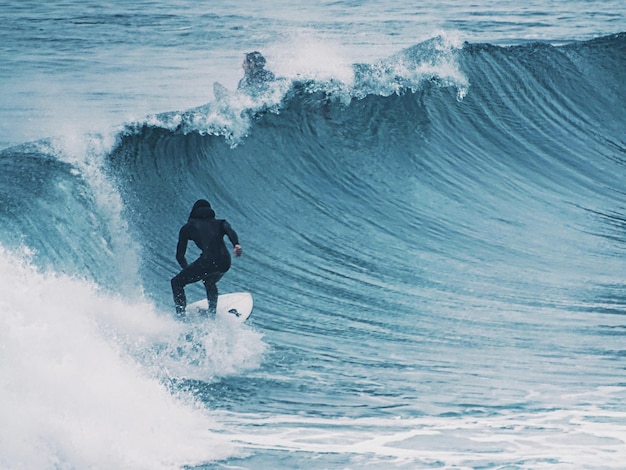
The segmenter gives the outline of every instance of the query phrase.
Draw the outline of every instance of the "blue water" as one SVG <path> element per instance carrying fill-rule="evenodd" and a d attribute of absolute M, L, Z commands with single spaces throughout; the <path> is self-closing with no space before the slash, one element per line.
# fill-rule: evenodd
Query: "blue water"
<path fill-rule="evenodd" d="M 622 2 L 428 2 L 418 5 L 371 2 L 325 2 L 300 6 L 276 1 L 201 3 L 178 0 L 173 2 L 5 2 L 2 8 L 0 96 L 0 469 L 443 468 L 624 468 L 626 457 L 626 5 Z M 203 197 L 237 229 L 245 252 L 219 284 L 221 292 L 251 291 L 256 301 L 253 316 L 242 329 L 217 322 L 183 323 L 174 319 L 169 280 L 178 271 L 174 256 L 177 233 L 195 199 Z M 236 91 L 244 51 L 261 50 L 278 79 L 264 95 L 250 96 Z M 191 301 L 203 297 L 201 285 L 187 290 Z M 214 81 L 231 91 L 215 96 Z"/>

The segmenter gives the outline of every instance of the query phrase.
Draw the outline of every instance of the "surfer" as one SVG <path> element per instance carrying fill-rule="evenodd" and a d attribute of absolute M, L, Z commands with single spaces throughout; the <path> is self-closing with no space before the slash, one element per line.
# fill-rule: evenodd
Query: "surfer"
<path fill-rule="evenodd" d="M 217 304 L 218 294 L 217 283 L 229 269 L 231 264 L 231 258 L 223 237 L 227 236 L 232 244 L 235 256 L 239 257 L 242 253 L 237 234 L 226 220 L 215 218 L 215 213 L 208 201 L 201 199 L 194 203 L 187 223 L 180 229 L 176 252 L 176 258 L 182 269 L 171 281 L 174 300 L 177 315 L 184 316 L 186 308 L 186 298 L 184 289 L 186 285 L 200 281 L 204 283 L 206 290 L 209 312 L 215 313 Z M 198 259 L 188 264 L 185 256 L 188 243 L 191 239 L 202 252 Z"/>
<path fill-rule="evenodd" d="M 254 51 L 245 54 L 242 66 L 244 73 L 244 77 L 238 82 L 238 90 L 256 94 L 267 90 L 268 82 L 275 80 L 275 75 L 270 71 L 265 69 L 266 60 L 260 52 Z"/>

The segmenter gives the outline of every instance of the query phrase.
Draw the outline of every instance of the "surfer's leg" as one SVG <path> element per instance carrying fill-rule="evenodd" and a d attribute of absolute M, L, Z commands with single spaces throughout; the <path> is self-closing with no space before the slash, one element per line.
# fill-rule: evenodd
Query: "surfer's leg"
<path fill-rule="evenodd" d="M 171 284 L 176 312 L 177 316 L 182 316 L 185 314 L 186 306 L 186 297 L 184 287 L 186 284 L 183 277 L 181 276 L 182 272 L 171 280 Z"/>
<path fill-rule="evenodd" d="M 208 312 L 215 314 L 216 310 L 218 295 L 218 289 L 216 284 L 209 283 L 205 283 L 206 290 L 208 303 Z"/>
<path fill-rule="evenodd" d="M 218 294 L 217 282 L 220 280 L 224 273 L 213 273 L 203 279 L 207 295 L 208 305 L 208 311 L 211 313 L 215 313 L 217 304 Z"/>
<path fill-rule="evenodd" d="M 206 269 L 196 260 L 185 268 L 171 280 L 171 284 L 175 306 L 177 315 L 182 316 L 186 313 L 186 297 L 184 287 L 189 284 L 199 281 L 206 275 Z"/>

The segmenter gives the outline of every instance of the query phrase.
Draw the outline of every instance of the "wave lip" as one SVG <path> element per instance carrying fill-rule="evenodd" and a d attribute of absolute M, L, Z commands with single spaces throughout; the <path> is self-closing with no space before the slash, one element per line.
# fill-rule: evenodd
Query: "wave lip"
<path fill-rule="evenodd" d="M 342 70 L 337 77 L 321 79 L 312 74 L 296 74 L 286 77 L 281 77 L 271 82 L 264 92 L 253 94 L 238 90 L 230 91 L 218 83 L 214 84 L 216 99 L 204 105 L 181 112 L 171 112 L 151 115 L 143 122 L 128 125 L 128 131 L 134 131 L 144 125 L 160 127 L 185 133 L 195 132 L 205 135 L 223 136 L 231 146 L 236 146 L 248 135 L 256 119 L 266 113 L 279 113 L 294 97 L 321 93 L 328 99 L 336 100 L 346 105 L 353 99 L 361 99 L 369 95 L 385 96 L 419 90 L 428 82 L 447 87 L 456 87 L 459 99 L 466 95 L 469 84 L 459 69 L 456 57 L 462 46 L 457 41 L 442 35 L 372 64 L 354 64 L 349 77 Z"/>

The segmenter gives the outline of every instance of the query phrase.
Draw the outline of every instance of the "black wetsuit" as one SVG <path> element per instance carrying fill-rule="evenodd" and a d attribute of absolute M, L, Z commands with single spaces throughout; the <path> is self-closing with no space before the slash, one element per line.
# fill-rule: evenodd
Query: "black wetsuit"
<path fill-rule="evenodd" d="M 275 80 L 275 76 L 271 71 L 261 68 L 257 68 L 246 73 L 242 79 L 238 82 L 238 89 L 246 91 L 253 94 L 266 92 L 269 87 L 269 82 Z"/>
<path fill-rule="evenodd" d="M 182 268 L 181 272 L 172 279 L 171 283 L 177 315 L 185 314 L 186 302 L 184 287 L 189 284 L 202 280 L 206 289 L 209 311 L 215 312 L 218 295 L 218 290 L 216 284 L 229 269 L 231 264 L 231 257 L 223 238 L 226 234 L 233 246 L 239 244 L 237 234 L 226 220 L 215 219 L 215 212 L 209 207 L 197 207 L 192 210 L 189 220 L 180 230 L 176 254 L 176 259 Z M 189 239 L 193 241 L 202 252 L 201 256 L 191 264 L 187 263 L 185 256 Z"/>

